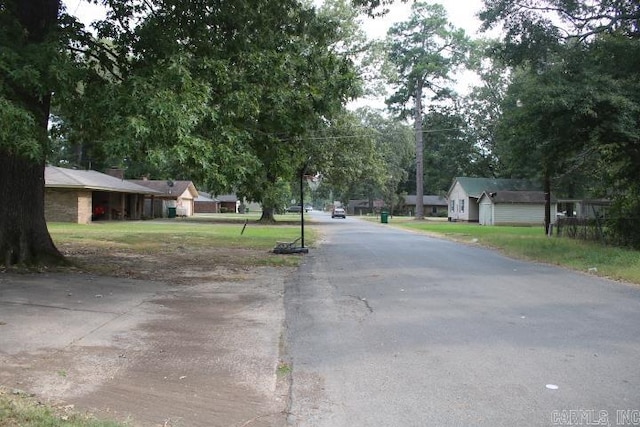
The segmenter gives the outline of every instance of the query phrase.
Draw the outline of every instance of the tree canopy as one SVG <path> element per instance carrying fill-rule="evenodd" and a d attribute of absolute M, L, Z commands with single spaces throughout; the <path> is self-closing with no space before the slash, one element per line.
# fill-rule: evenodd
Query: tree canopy
<path fill-rule="evenodd" d="M 131 172 L 142 173 L 147 168 L 170 177 L 188 173 L 190 178 L 209 188 L 242 190 L 256 201 L 269 192 L 268 186 L 295 175 L 312 148 L 302 136 L 324 127 L 341 114 L 345 103 L 359 94 L 359 75 L 348 55 L 336 48 L 341 22 L 319 14 L 316 9 L 295 0 L 278 1 L 188 2 L 173 0 L 114 0 L 104 3 L 108 15 L 88 30 L 63 10 L 59 0 L 11 0 L 0 5 L 2 39 L 0 105 L 0 122 L 10 124 L 1 131 L 0 150 L 6 166 L 3 182 L 18 184 L 23 198 L 8 195 L 8 204 L 23 221 L 0 220 L 0 240 L 6 264 L 39 264 L 45 252 L 57 259 L 59 255 L 51 243 L 44 223 L 44 192 L 43 173 L 45 161 L 55 159 L 67 164 L 97 169 L 113 165 L 131 167 Z M 48 137 L 50 108 L 55 112 L 52 145 Z M 367 1 L 358 4 L 366 10 L 376 6 Z M 35 210 L 33 200 L 40 201 Z"/>
<path fill-rule="evenodd" d="M 449 85 L 454 70 L 466 60 L 468 41 L 463 30 L 454 28 L 447 20 L 445 9 L 442 5 L 417 2 L 412 5 L 412 13 L 408 20 L 397 24 L 391 27 L 388 34 L 388 54 L 389 62 L 394 65 L 394 73 L 388 81 L 394 86 L 395 91 L 387 100 L 387 106 L 402 117 L 411 114 L 414 118 L 416 145 L 416 218 L 422 219 L 424 215 L 422 197 L 424 193 L 423 174 L 424 157 L 423 135 L 423 110 L 422 106 L 424 91 L 432 94 L 432 100 L 449 96 L 451 91 Z"/>

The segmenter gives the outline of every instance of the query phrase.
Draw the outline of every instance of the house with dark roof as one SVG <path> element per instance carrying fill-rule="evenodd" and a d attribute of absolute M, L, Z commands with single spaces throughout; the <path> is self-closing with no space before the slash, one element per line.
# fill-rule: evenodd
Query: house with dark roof
<path fill-rule="evenodd" d="M 143 213 L 143 206 L 145 197 L 155 194 L 154 190 L 134 184 L 123 179 L 92 170 L 77 170 L 51 166 L 46 166 L 45 171 L 45 217 L 47 221 L 71 222 L 83 224 L 87 224 L 95 220 L 141 219 Z"/>
<path fill-rule="evenodd" d="M 384 201 L 381 199 L 350 199 L 346 206 L 346 210 L 348 215 L 367 215 L 375 213 L 379 213 L 384 206 Z"/>
<path fill-rule="evenodd" d="M 220 213 L 238 213 L 240 208 L 241 202 L 236 194 L 225 194 L 221 195 L 215 195 L 216 199 L 220 201 Z"/>
<path fill-rule="evenodd" d="M 198 192 L 192 181 L 154 180 L 143 179 L 141 180 L 127 180 L 131 183 L 154 190 L 154 194 L 146 198 L 144 204 L 144 215 L 151 218 L 156 218 L 171 217 L 175 216 L 184 217 L 192 216 L 194 213 L 194 201 L 198 196 Z"/>
<path fill-rule="evenodd" d="M 448 204 L 445 197 L 436 195 L 423 195 L 423 209 L 424 215 L 433 217 L 440 216 L 444 217 L 447 213 L 447 208 Z M 404 205 L 403 209 L 404 213 L 411 215 L 415 214 L 417 197 L 416 195 L 406 195 L 404 198 Z"/>
<path fill-rule="evenodd" d="M 523 179 L 474 178 L 470 177 L 456 177 L 453 182 L 447 194 L 448 205 L 448 219 L 451 221 L 458 221 L 479 222 L 479 200 L 485 192 L 518 191 L 541 191 L 542 189 L 539 183 Z"/>
<path fill-rule="evenodd" d="M 216 198 L 210 194 L 205 192 L 199 191 L 198 196 L 194 201 L 194 214 L 203 213 L 220 213 L 220 208 L 221 202 Z"/>
<path fill-rule="evenodd" d="M 478 201 L 479 211 L 479 221 L 480 225 L 539 225 L 544 223 L 545 213 L 545 195 L 543 191 L 503 191 L 489 192 L 485 191 Z M 557 200 L 551 194 L 551 204 L 552 222 L 555 222 L 555 214 L 557 210 Z"/>

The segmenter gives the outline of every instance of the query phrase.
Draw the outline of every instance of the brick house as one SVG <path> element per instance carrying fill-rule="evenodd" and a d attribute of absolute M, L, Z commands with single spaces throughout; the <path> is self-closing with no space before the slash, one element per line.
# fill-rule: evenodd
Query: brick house
<path fill-rule="evenodd" d="M 48 166 L 45 170 L 45 217 L 47 221 L 68 222 L 87 224 L 95 220 L 141 219 L 144 197 L 155 193 L 153 190 L 133 184 L 117 177 L 90 170 L 79 170 Z"/>
<path fill-rule="evenodd" d="M 220 213 L 220 208 L 221 202 L 217 199 L 208 193 L 203 192 L 199 192 L 198 197 L 194 201 L 194 213 Z"/>

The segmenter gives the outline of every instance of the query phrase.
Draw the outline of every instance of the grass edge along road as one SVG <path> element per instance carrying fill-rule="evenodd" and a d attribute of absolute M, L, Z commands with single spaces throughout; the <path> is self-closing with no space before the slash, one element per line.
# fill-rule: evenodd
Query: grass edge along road
<path fill-rule="evenodd" d="M 482 226 L 476 223 L 463 223 L 434 220 L 415 221 L 411 218 L 395 216 L 389 221 L 391 225 L 432 235 L 468 244 L 476 244 L 497 250 L 507 256 L 559 266 L 594 275 L 636 284 L 640 284 L 640 251 L 601 245 L 596 243 L 555 236 L 549 237 L 545 235 L 542 227 L 528 226 Z"/>

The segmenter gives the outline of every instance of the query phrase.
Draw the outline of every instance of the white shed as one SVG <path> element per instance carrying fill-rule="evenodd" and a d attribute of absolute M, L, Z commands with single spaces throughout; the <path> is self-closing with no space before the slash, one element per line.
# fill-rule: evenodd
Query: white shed
<path fill-rule="evenodd" d="M 478 201 L 479 211 L 479 221 L 480 225 L 540 225 L 544 223 L 545 213 L 545 201 L 544 192 L 540 191 L 500 191 L 496 192 L 484 192 Z M 557 210 L 557 202 L 552 195 L 551 204 L 551 208 L 552 222 L 555 222 L 555 214 Z"/>

